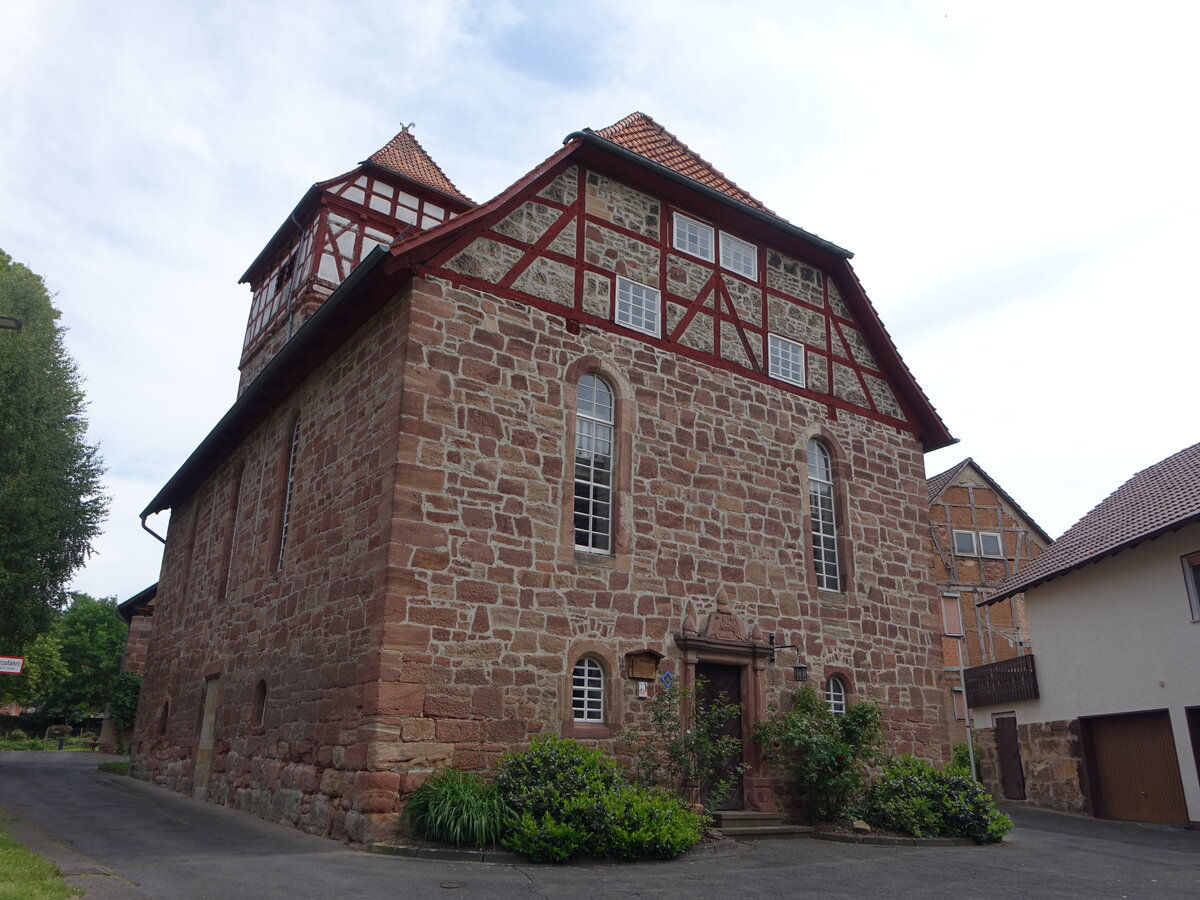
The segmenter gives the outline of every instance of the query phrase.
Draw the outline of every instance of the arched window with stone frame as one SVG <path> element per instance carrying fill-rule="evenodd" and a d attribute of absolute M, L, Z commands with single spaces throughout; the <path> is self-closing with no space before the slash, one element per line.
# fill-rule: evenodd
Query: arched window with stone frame
<path fill-rule="evenodd" d="M 573 513 L 576 549 L 587 552 L 610 555 L 614 548 L 616 402 L 614 390 L 600 374 L 588 373 L 579 378 L 575 419 L 574 486 Z"/>
<path fill-rule="evenodd" d="M 840 593 L 843 589 L 843 574 L 838 542 L 837 513 L 838 500 L 832 455 L 827 445 L 822 440 L 814 438 L 807 444 L 807 464 L 810 528 L 813 566 L 818 590 Z"/>
<path fill-rule="evenodd" d="M 847 702 L 848 693 L 845 680 L 839 675 L 833 674 L 826 679 L 825 690 L 825 698 L 831 712 L 837 715 L 845 715 L 847 708 Z"/>

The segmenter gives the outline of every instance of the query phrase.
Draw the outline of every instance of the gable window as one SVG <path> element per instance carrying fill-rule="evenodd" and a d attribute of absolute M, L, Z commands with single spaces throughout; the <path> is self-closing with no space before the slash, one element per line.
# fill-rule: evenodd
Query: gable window
<path fill-rule="evenodd" d="M 844 715 L 847 707 L 847 693 L 845 683 L 840 676 L 834 675 L 828 678 L 826 682 L 825 697 L 830 711 L 836 715 Z"/>
<path fill-rule="evenodd" d="M 975 531 L 953 530 L 954 553 L 958 555 L 977 555 Z"/>
<path fill-rule="evenodd" d="M 600 665 L 594 658 L 584 656 L 575 663 L 572 675 L 572 707 L 574 722 L 602 722 L 604 717 L 604 684 L 603 671 Z"/>
<path fill-rule="evenodd" d="M 997 533 L 981 532 L 978 534 L 979 540 L 980 555 L 992 557 L 1003 557 L 1002 540 L 1001 535 Z"/>
<path fill-rule="evenodd" d="M 679 213 L 675 213 L 673 219 L 673 245 L 676 249 L 709 262 L 714 261 L 714 230 L 712 226 L 701 223 Z"/>
<path fill-rule="evenodd" d="M 614 392 L 599 375 L 589 374 L 580 378 L 577 390 L 575 449 L 574 508 L 575 544 L 577 549 L 606 554 L 612 551 L 613 496 L 613 456 L 615 409 Z"/>
<path fill-rule="evenodd" d="M 835 497 L 831 457 L 828 449 L 819 440 L 810 440 L 807 449 L 807 465 L 809 485 L 809 502 L 814 566 L 818 589 L 836 592 L 841 589 L 841 581 L 838 554 L 835 511 Z"/>
<path fill-rule="evenodd" d="M 725 268 L 753 280 L 757 278 L 757 248 L 750 243 L 723 232 L 720 235 L 720 245 L 721 265 Z"/>
<path fill-rule="evenodd" d="M 1200 622 L 1200 551 L 1182 559 L 1184 569 L 1186 585 L 1190 603 L 1192 620 Z"/>
<path fill-rule="evenodd" d="M 805 386 L 805 371 L 804 346 L 797 342 L 772 333 L 769 337 L 769 372 L 771 376 L 801 387 Z"/>
<path fill-rule="evenodd" d="M 621 276 L 616 278 L 616 299 L 615 322 L 633 329 L 657 337 L 659 333 L 660 309 L 660 292 L 656 289 Z"/>

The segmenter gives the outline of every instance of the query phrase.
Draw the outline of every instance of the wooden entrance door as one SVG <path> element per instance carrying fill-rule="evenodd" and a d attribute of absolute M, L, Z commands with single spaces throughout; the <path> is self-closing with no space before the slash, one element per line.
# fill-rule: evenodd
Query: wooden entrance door
<path fill-rule="evenodd" d="M 742 704 L 742 693 L 741 688 L 743 667 L 708 663 L 697 663 L 695 673 L 697 681 L 704 679 L 696 701 L 702 706 L 714 702 L 723 692 L 731 703 Z M 745 804 L 743 776 L 739 773 L 735 778 L 734 790 L 722 804 L 719 809 L 742 810 Z M 729 718 L 722 727 L 722 734 L 737 737 L 740 747 L 743 740 L 742 725 L 742 716 L 740 713 Z M 741 748 L 727 763 L 731 771 L 742 762 L 743 754 Z M 707 794 L 707 786 L 701 785 L 702 796 Z"/>
<path fill-rule="evenodd" d="M 1022 800 L 1026 798 L 1016 718 L 1009 716 L 997 718 L 994 724 L 1000 778 L 1003 794 L 1006 799 L 1017 799 Z"/>
<path fill-rule="evenodd" d="M 1188 816 L 1169 713 L 1165 710 L 1085 719 L 1084 733 L 1091 746 L 1091 752 L 1096 764 L 1096 785 L 1099 802 L 1098 815 L 1105 818 L 1172 823 L 1187 823 Z"/>
<path fill-rule="evenodd" d="M 193 795 L 199 799 L 207 799 L 211 769 L 217 707 L 218 677 L 212 677 L 205 680 L 202 720 L 193 773 Z"/>

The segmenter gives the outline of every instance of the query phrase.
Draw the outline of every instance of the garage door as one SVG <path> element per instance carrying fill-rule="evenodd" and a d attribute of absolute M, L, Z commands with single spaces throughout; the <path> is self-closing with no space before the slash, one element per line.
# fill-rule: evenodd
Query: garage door
<path fill-rule="evenodd" d="M 1167 710 L 1084 719 L 1084 733 L 1090 735 L 1091 755 L 1094 760 L 1098 804 L 1097 814 L 1107 818 L 1172 823 L 1187 823 L 1187 811 L 1169 715 Z"/>

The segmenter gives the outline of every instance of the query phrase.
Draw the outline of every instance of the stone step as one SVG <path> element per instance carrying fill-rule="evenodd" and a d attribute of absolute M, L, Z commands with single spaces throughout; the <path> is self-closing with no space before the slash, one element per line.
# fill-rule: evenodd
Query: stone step
<path fill-rule="evenodd" d="M 771 825 L 749 825 L 727 826 L 720 829 L 724 836 L 742 839 L 766 837 L 810 837 L 814 830 L 811 826 L 775 824 Z"/>

